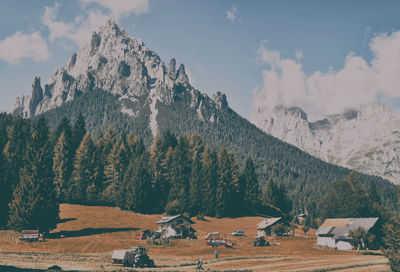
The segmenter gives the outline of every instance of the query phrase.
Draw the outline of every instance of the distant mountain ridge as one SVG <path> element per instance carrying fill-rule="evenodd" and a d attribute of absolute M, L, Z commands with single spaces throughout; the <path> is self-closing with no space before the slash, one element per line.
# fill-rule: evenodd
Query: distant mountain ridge
<path fill-rule="evenodd" d="M 400 184 L 400 114 L 391 113 L 383 104 L 375 104 L 371 103 L 346 110 L 340 114 L 330 115 L 323 119 L 313 122 L 308 121 L 306 113 L 300 107 L 292 107 L 276 106 L 269 110 L 260 111 L 252 116 L 251 121 L 266 132 L 288 143 L 292 144 L 313 155 L 325 161 L 368 174 L 380 176 L 396 184 Z"/>
<path fill-rule="evenodd" d="M 295 210 L 301 210 L 308 205 L 315 205 L 328 189 L 331 181 L 343 179 L 349 174 L 350 170 L 326 163 L 310 155 L 263 132 L 230 108 L 225 95 L 219 91 L 211 98 L 191 86 L 183 64 L 176 71 L 174 58 L 166 65 L 157 54 L 148 49 L 140 40 L 131 37 L 110 20 L 97 31 L 93 33 L 90 43 L 71 56 L 68 63 L 54 72 L 46 85 L 42 89 L 39 78 L 34 79 L 31 95 L 18 98 L 11 112 L 16 115 L 21 115 L 26 118 L 46 117 L 53 129 L 64 116 L 74 119 L 80 111 L 85 116 L 88 129 L 95 137 L 100 136 L 110 125 L 117 131 L 130 131 L 143 139 L 145 143 L 149 146 L 158 131 L 167 130 L 179 135 L 196 131 L 202 136 L 206 143 L 218 149 L 224 146 L 233 152 L 242 162 L 245 157 L 252 157 L 257 165 L 261 184 L 270 178 L 285 184 L 291 196 Z M 388 207 L 392 209 L 398 204 L 393 184 L 378 177 L 360 175 L 360 179 L 368 185 L 374 182 L 379 183 L 379 192 Z"/>

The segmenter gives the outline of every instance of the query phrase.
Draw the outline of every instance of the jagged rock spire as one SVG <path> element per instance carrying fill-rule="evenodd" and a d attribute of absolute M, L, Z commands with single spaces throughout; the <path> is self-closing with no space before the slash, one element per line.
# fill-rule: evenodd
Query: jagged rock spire
<path fill-rule="evenodd" d="M 43 90 L 41 86 L 40 79 L 40 77 L 34 77 L 33 84 L 32 82 L 31 99 L 29 105 L 29 111 L 30 117 L 34 115 L 36 108 L 39 102 L 42 101 L 43 97 Z"/>
<path fill-rule="evenodd" d="M 180 64 L 179 68 L 177 72 L 177 83 L 183 84 L 184 85 L 189 84 L 189 80 L 187 74 L 186 75 L 184 64 Z"/>

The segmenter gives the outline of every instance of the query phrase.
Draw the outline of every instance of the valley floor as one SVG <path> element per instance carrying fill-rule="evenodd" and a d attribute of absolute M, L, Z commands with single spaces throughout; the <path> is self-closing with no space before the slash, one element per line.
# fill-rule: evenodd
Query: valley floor
<path fill-rule="evenodd" d="M 131 246 L 140 245 L 147 247 L 150 258 L 154 259 L 157 268 L 143 270 L 168 271 L 194 271 L 197 258 L 201 257 L 204 262 L 204 268 L 212 270 L 259 271 L 390 271 L 385 257 L 374 255 L 359 255 L 354 252 L 347 252 L 321 248 L 317 248 L 314 234 L 311 230 L 306 237 L 302 234 L 292 237 L 280 237 L 276 239 L 280 245 L 265 247 L 253 247 L 252 243 L 256 234 L 255 225 L 261 221 L 261 217 L 226 218 L 220 219 L 206 217 L 204 221 L 193 219 L 197 223 L 192 226 L 196 229 L 197 240 L 173 240 L 174 246 L 152 246 L 143 241 L 133 240 L 133 235 L 145 229 L 156 230 L 158 226 L 154 223 L 160 219 L 162 215 L 146 215 L 123 211 L 117 208 L 61 204 L 60 209 L 60 215 L 61 221 L 46 242 L 27 243 L 18 241 L 18 233 L 11 231 L 0 231 L 0 269 L 4 270 L 1 265 L 35 269 L 46 269 L 51 266 L 58 265 L 64 270 L 77 270 L 81 271 L 90 270 L 100 271 L 125 270 L 120 266 L 112 266 L 111 261 L 112 251 L 116 249 L 127 249 Z M 214 249 L 205 245 L 204 236 L 211 231 L 217 231 L 221 234 L 226 234 L 228 239 L 236 242 L 235 249 L 218 248 L 220 259 L 216 261 L 214 255 Z M 245 231 L 247 237 L 233 237 L 229 234 L 238 228 Z"/>

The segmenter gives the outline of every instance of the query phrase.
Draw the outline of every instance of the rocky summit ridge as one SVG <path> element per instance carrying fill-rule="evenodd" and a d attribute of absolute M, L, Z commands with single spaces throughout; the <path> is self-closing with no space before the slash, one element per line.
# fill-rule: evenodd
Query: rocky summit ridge
<path fill-rule="evenodd" d="M 299 107 L 276 106 L 270 109 L 262 109 L 256 110 L 251 119 L 252 123 L 268 133 L 307 152 L 328 162 L 355 170 L 367 174 L 380 176 L 396 184 L 400 184 L 400 115 L 390 111 L 382 104 L 370 103 L 346 110 L 340 114 L 330 115 L 323 119 L 313 122 L 309 121 L 305 112 Z"/>
<path fill-rule="evenodd" d="M 16 98 L 14 105 L 9 112 L 26 118 L 30 118 L 60 106 L 85 92 L 89 92 L 94 89 L 101 89 L 118 96 L 122 106 L 121 111 L 126 114 L 134 117 L 138 115 L 140 110 L 145 106 L 150 108 L 149 124 L 154 135 L 157 130 L 157 101 L 167 104 L 171 103 L 174 97 L 174 91 L 177 86 L 184 87 L 186 91 L 192 94 L 193 99 L 199 101 L 192 101 L 193 107 L 201 106 L 201 94 L 191 86 L 183 64 L 176 70 L 176 60 L 172 58 L 167 66 L 158 55 L 146 47 L 143 42 L 130 36 L 113 21 L 109 20 L 106 24 L 100 27 L 98 31 L 93 33 L 89 43 L 71 56 L 67 64 L 56 70 L 51 76 L 47 84 L 42 87 L 39 77 L 35 77 L 32 84 L 31 94 Z M 218 92 L 215 96 L 215 104 L 222 109 L 228 106 L 225 95 Z"/>

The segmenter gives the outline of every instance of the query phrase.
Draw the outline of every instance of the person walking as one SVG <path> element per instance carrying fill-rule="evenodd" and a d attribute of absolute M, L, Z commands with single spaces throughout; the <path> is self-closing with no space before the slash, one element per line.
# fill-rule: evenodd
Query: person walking
<path fill-rule="evenodd" d="M 205 271 L 203 270 L 205 269 L 201 266 L 203 265 L 202 260 L 203 259 L 199 258 L 196 263 L 196 271 L 199 270 Z"/>
<path fill-rule="evenodd" d="M 214 252 L 216 260 L 220 259 L 219 258 L 219 254 L 217 250 L 214 251 L 216 252 Z"/>

